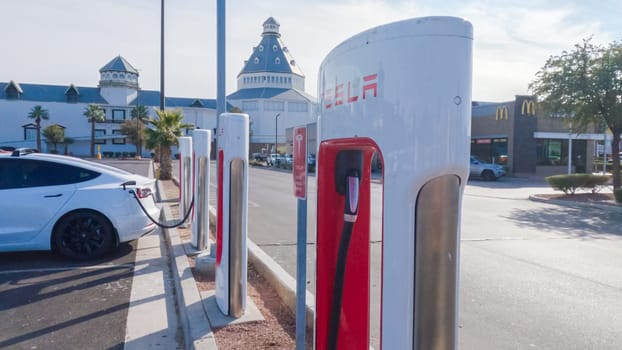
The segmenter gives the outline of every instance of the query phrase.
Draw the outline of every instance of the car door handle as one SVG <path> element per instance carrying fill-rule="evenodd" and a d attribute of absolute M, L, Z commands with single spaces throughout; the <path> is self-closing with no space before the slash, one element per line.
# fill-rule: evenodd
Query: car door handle
<path fill-rule="evenodd" d="M 44 198 L 49 198 L 60 197 L 63 195 L 61 194 L 57 194 L 55 195 L 45 195 Z"/>

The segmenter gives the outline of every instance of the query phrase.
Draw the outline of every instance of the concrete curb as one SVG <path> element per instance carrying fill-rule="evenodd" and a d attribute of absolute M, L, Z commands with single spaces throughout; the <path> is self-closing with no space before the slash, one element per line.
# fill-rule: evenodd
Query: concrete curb
<path fill-rule="evenodd" d="M 171 257 L 171 268 L 175 286 L 177 302 L 179 307 L 179 316 L 184 336 L 185 349 L 192 350 L 217 350 L 215 338 L 210 326 L 196 282 L 193 276 L 180 238 L 176 229 L 164 229 L 166 240 L 169 245 L 169 251 L 173 253 Z M 164 205 L 162 216 L 165 221 L 173 217 L 169 205 Z M 165 193 L 159 180 L 157 184 L 158 196 L 160 197 Z"/>
<path fill-rule="evenodd" d="M 602 209 L 608 211 L 614 212 L 618 212 L 622 211 L 622 206 L 615 206 L 611 205 L 594 203 L 582 202 L 569 201 L 565 200 L 553 199 L 541 197 L 537 195 L 529 195 L 529 200 L 536 202 L 547 203 L 576 208 L 595 208 Z"/>

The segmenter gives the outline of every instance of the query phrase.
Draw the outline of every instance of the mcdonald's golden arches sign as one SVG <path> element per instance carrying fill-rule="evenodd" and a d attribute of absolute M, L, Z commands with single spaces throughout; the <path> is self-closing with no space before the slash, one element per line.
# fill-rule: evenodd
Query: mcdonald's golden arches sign
<path fill-rule="evenodd" d="M 523 100 L 521 108 L 521 115 L 528 115 L 535 116 L 535 102 L 532 100 Z"/>
<path fill-rule="evenodd" d="M 499 108 L 498 106 L 495 115 L 495 120 L 508 120 L 509 117 L 508 110 L 507 106 L 500 106 Z"/>

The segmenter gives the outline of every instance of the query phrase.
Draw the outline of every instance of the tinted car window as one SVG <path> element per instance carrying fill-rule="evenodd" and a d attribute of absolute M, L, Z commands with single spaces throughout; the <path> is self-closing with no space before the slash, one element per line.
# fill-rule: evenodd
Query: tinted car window
<path fill-rule="evenodd" d="M 0 160 L 0 189 L 22 188 L 33 187 L 63 185 L 82 182 L 98 177 L 100 173 L 90 170 L 74 166 L 51 162 L 19 158 L 5 158 Z"/>

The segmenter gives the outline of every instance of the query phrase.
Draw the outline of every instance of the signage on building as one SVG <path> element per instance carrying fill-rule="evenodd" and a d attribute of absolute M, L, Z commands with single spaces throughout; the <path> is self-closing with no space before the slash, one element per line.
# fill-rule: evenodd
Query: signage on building
<path fill-rule="evenodd" d="M 476 144 L 489 144 L 491 143 L 491 139 L 477 139 L 476 142 Z"/>
<path fill-rule="evenodd" d="M 495 120 L 507 120 L 509 119 L 509 115 L 508 110 L 506 106 L 500 106 L 499 108 L 498 106 L 495 115 Z"/>
<path fill-rule="evenodd" d="M 523 100 L 521 110 L 521 115 L 528 115 L 535 116 L 535 102 L 532 100 Z"/>

